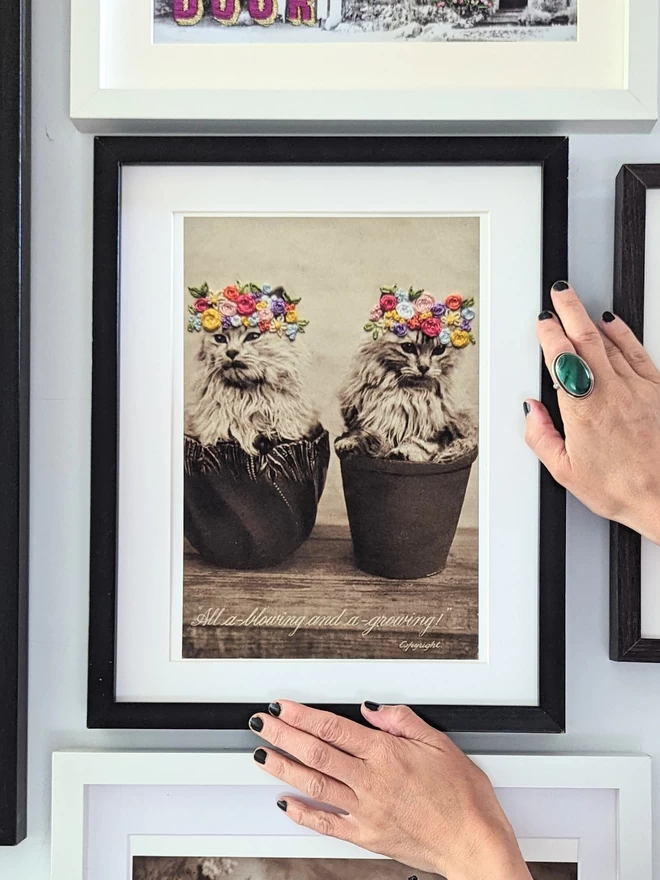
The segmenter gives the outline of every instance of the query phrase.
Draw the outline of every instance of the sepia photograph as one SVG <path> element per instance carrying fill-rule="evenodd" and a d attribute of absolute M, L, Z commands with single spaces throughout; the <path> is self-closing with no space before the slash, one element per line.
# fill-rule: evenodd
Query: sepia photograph
<path fill-rule="evenodd" d="M 180 324 L 184 340 L 184 564 L 182 652 L 184 659 L 259 658 L 475 659 L 478 655 L 479 500 L 478 495 L 480 218 L 467 216 L 407 217 L 193 217 L 184 219 L 184 285 Z"/>
<path fill-rule="evenodd" d="M 413 870 L 393 860 L 376 858 L 368 859 L 250 858 L 218 858 L 162 857 L 139 856 L 133 858 L 132 880 L 439 880 L 438 875 Z M 545 863 L 527 863 L 533 880 L 578 880 L 578 865 L 574 863 Z"/>
<path fill-rule="evenodd" d="M 360 42 L 403 40 L 435 42 L 452 41 L 502 42 L 545 41 L 573 41 L 577 39 L 577 0 L 154 0 L 154 42 L 159 43 L 271 43 Z"/>

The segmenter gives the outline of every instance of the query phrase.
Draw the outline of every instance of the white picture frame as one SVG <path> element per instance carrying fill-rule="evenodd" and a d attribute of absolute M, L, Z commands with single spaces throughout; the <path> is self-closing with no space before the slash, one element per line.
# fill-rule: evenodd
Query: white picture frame
<path fill-rule="evenodd" d="M 218 45 L 156 44 L 153 40 L 152 0 L 72 0 L 70 117 L 82 131 L 133 133 L 160 130 L 227 130 L 227 126 L 258 121 L 265 131 L 274 123 L 422 123 L 483 121 L 543 123 L 616 122 L 650 123 L 657 119 L 658 1 L 650 0 L 579 0 L 577 41 L 568 42 L 349 43 L 328 45 L 275 44 L 258 46 L 260 65 L 231 64 L 243 49 L 242 44 L 222 45 L 225 87 L 216 88 Z M 461 67 L 461 88 L 446 87 L 456 66 Z M 302 81 L 297 73 L 301 66 L 316 72 Z M 378 61 L 385 50 L 389 64 Z M 268 69 L 266 82 L 259 72 Z M 396 69 L 396 79 L 387 78 Z"/>
<path fill-rule="evenodd" d="M 294 825 L 274 806 L 284 787 L 262 773 L 250 754 L 236 753 L 58 752 L 53 759 L 53 801 L 52 880 L 127 880 L 131 854 L 144 854 L 162 840 L 155 855 L 162 854 L 232 855 L 251 854 L 277 857 L 368 858 L 372 855 L 344 842 L 325 839 Z M 644 756 L 591 755 L 474 755 L 470 758 L 488 773 L 529 859 L 563 853 L 564 861 L 577 848 L 581 880 L 651 880 L 651 812 L 650 759 Z"/>

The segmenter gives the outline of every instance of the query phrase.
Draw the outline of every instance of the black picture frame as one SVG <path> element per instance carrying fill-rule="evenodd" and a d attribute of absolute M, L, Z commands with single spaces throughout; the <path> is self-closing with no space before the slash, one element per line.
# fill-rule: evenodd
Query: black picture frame
<path fill-rule="evenodd" d="M 619 170 L 616 183 L 613 311 L 629 325 L 639 340 L 643 343 L 644 329 L 646 243 L 646 210 L 648 189 L 660 189 L 660 164 L 626 164 Z M 642 638 L 641 629 L 641 536 L 623 525 L 611 521 L 610 526 L 610 658 L 615 661 L 660 663 L 660 639 Z"/>
<path fill-rule="evenodd" d="M 245 728 L 252 713 L 264 707 L 245 703 L 194 703 L 116 702 L 115 693 L 118 395 L 118 301 L 121 172 L 124 165 L 149 164 L 232 165 L 239 155 L 242 164 L 314 165 L 535 165 L 541 167 L 543 179 L 542 289 L 538 290 L 539 308 L 550 308 L 550 288 L 555 281 L 567 276 L 568 174 L 568 139 L 560 137 L 511 138 L 507 137 L 277 137 L 273 138 L 203 137 L 101 137 L 95 143 L 92 468 L 88 726 L 92 728 Z M 427 721 L 447 731 L 484 731 L 558 733 L 565 727 L 565 492 L 542 467 L 540 474 L 539 677 L 539 704 L 535 706 L 414 706 Z M 542 370 L 542 398 L 559 425 L 559 413 L 549 374 Z M 323 705 L 357 721 L 361 719 L 357 705 Z"/>
<path fill-rule="evenodd" d="M 27 741 L 28 514 L 29 396 L 29 326 L 30 120 L 30 0 L 0 5 L 0 247 L 0 375 L 2 379 L 0 394 L 0 631 L 0 838 L 1 846 L 14 846 L 26 837 Z"/>

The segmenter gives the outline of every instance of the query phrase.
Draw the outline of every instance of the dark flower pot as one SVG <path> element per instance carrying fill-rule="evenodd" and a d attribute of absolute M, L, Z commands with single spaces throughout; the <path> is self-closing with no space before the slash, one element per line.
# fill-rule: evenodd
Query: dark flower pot
<path fill-rule="evenodd" d="M 236 443 L 222 443 L 206 448 L 192 438 L 185 437 L 184 492 L 184 530 L 186 538 L 205 560 L 220 568 L 256 569 L 277 565 L 291 556 L 308 538 L 315 524 L 318 503 L 324 488 L 330 454 L 328 434 L 324 431 L 317 439 L 278 444 L 268 455 L 249 456 Z"/>
<path fill-rule="evenodd" d="M 439 573 L 444 569 L 455 535 L 464 501 L 472 464 L 477 456 L 477 447 L 453 461 L 440 463 L 420 463 L 355 456 L 341 459 L 344 492 L 357 567 L 370 574 L 393 579 L 416 579 Z"/>

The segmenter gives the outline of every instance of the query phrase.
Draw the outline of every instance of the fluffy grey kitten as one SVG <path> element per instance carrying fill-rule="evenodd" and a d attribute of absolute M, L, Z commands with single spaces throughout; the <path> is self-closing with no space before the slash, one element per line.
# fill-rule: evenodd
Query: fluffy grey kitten
<path fill-rule="evenodd" d="M 301 367 L 304 357 L 299 343 L 269 332 L 262 333 L 250 326 L 212 332 L 204 332 L 198 354 L 199 367 L 196 378 L 196 399 L 186 414 L 186 433 L 207 447 L 225 441 L 235 441 L 249 454 L 267 454 L 277 443 L 318 437 L 322 431 L 312 404 L 304 393 Z"/>
<path fill-rule="evenodd" d="M 464 445 L 467 449 L 476 443 L 476 426 L 470 412 L 462 405 L 454 373 L 458 360 L 466 353 L 417 333 L 401 340 L 390 332 L 375 340 L 369 339 L 358 349 L 345 382 L 340 392 L 340 404 L 346 430 L 334 443 L 339 457 L 356 455 L 423 462 L 443 461 L 449 446 Z"/>

